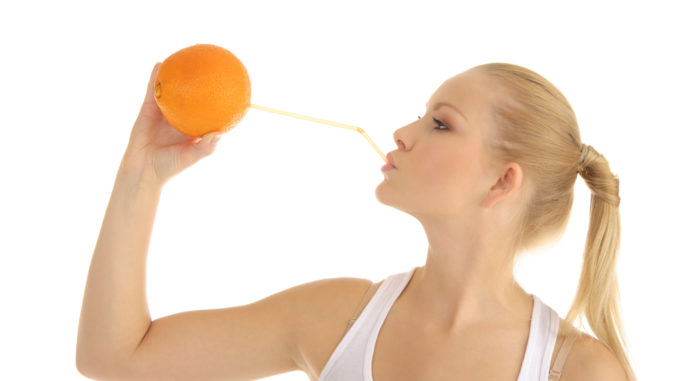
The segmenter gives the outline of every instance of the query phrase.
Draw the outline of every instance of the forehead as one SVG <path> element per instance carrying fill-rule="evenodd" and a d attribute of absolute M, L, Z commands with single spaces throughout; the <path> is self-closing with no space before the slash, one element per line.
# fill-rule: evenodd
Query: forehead
<path fill-rule="evenodd" d="M 448 79 L 440 85 L 438 89 L 432 95 L 427 104 L 431 107 L 439 102 L 449 103 L 455 106 L 466 117 L 467 123 L 482 129 L 489 121 L 491 106 L 500 91 L 497 84 L 485 75 L 476 71 L 468 70 Z"/>

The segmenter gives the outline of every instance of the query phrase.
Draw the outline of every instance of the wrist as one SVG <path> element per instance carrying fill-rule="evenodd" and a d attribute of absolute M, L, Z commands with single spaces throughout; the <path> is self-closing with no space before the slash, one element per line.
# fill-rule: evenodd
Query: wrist
<path fill-rule="evenodd" d="M 152 168 L 123 160 L 120 165 L 116 179 L 116 184 L 120 182 L 124 182 L 129 184 L 135 188 L 140 189 L 154 191 L 158 191 L 162 189 L 164 182 L 160 181 L 154 173 Z"/>

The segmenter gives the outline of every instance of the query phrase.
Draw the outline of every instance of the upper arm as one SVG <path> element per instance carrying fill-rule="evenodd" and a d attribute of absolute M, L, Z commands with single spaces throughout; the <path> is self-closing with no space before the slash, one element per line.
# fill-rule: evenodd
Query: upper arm
<path fill-rule="evenodd" d="M 341 310 L 343 295 L 350 284 L 354 289 L 356 283 L 346 278 L 320 280 L 292 287 L 247 305 L 225 308 L 182 312 L 157 319 L 152 322 L 146 334 L 124 368 L 115 370 L 115 380 L 252 380 L 297 370 L 305 370 L 304 356 L 300 347 L 309 333 L 305 332 L 310 322 L 328 320 L 337 309 Z"/>
<path fill-rule="evenodd" d="M 559 381 L 586 381 L 590 380 L 617 381 L 628 381 L 624 368 L 613 352 L 604 344 L 595 338 L 586 334 L 582 334 L 575 342 L 566 361 Z"/>
<path fill-rule="evenodd" d="M 294 317 L 293 299 L 297 294 L 291 290 L 286 290 L 250 304 L 226 308 L 182 312 L 157 319 L 152 322 L 147 333 L 131 357 L 123 379 L 132 380 L 203 380 L 211 379 L 234 380 L 246 380 L 266 377 L 275 374 L 297 370 L 292 326 Z"/>

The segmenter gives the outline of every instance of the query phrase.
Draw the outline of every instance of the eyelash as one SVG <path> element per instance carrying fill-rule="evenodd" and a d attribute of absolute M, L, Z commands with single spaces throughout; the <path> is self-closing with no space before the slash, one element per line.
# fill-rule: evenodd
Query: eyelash
<path fill-rule="evenodd" d="M 449 130 L 449 128 L 440 121 L 435 118 L 433 118 L 433 120 L 438 126 L 439 127 L 444 127 Z M 437 128 L 433 128 L 437 130 L 443 130 L 438 128 Z M 421 119 L 421 116 L 418 116 L 419 119 Z"/>

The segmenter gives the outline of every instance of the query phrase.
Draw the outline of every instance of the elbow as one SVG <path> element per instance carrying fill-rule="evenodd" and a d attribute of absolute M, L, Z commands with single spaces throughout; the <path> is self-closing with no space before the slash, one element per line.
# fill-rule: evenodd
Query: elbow
<path fill-rule="evenodd" d="M 95 372 L 94 368 L 85 363 L 78 357 L 76 357 L 76 368 L 79 373 L 83 376 L 89 379 L 96 380 L 101 380 L 105 379 L 100 375 L 102 374 Z"/>
<path fill-rule="evenodd" d="M 76 346 L 76 356 L 75 360 L 76 366 L 77 371 L 82 375 L 90 379 L 101 380 L 101 374 L 98 372 L 96 364 L 96 357 L 95 351 L 80 342 L 80 337 L 78 337 L 78 342 Z"/>
<path fill-rule="evenodd" d="M 87 358 L 86 352 L 82 350 L 81 345 L 77 344 L 76 353 L 75 363 L 77 371 L 82 375 L 86 377 L 91 379 L 95 379 Z"/>
<path fill-rule="evenodd" d="M 100 357 L 98 360 L 90 352 L 90 354 L 78 352 L 76 355 L 76 369 L 81 375 L 89 379 L 101 381 L 114 380 L 118 381 L 131 380 L 124 371 L 124 367 L 114 364 L 109 361 L 103 361 Z"/>
<path fill-rule="evenodd" d="M 79 373 L 83 376 L 87 378 L 92 380 L 103 381 L 121 381 L 132 380 L 124 376 L 120 372 L 116 372 L 102 368 L 93 367 L 93 366 L 84 365 L 76 361 L 76 367 Z"/>
<path fill-rule="evenodd" d="M 101 380 L 112 379 L 109 377 L 101 371 L 101 367 L 97 367 L 92 360 L 88 358 L 89 356 L 82 354 L 79 351 L 76 355 L 76 368 L 79 373 L 83 376 L 89 379 L 96 380 Z"/>

